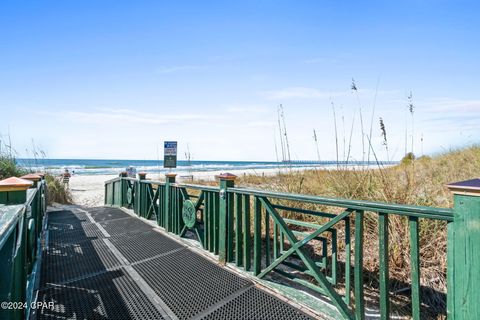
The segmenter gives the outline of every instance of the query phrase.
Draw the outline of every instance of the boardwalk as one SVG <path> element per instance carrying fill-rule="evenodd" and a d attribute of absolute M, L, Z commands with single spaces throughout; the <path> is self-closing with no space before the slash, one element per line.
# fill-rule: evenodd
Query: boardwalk
<path fill-rule="evenodd" d="M 39 301 L 55 303 L 53 310 L 44 308 L 34 315 L 40 319 L 311 319 L 306 314 L 258 287 L 253 282 L 214 263 L 164 234 L 150 225 L 116 208 L 104 207 L 82 210 L 73 207 L 68 210 L 48 212 L 48 231 L 45 238 L 46 247 L 42 254 L 41 273 L 36 294 Z"/>

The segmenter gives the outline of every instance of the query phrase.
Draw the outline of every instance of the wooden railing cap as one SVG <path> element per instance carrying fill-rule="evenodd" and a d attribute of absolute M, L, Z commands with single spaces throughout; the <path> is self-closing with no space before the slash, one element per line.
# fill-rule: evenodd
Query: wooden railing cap
<path fill-rule="evenodd" d="M 237 177 L 238 176 L 228 173 L 220 173 L 222 174 L 218 175 L 218 178 L 221 180 L 234 181 Z"/>
<path fill-rule="evenodd" d="M 39 181 L 41 178 L 41 176 L 37 174 L 29 174 L 25 175 L 19 178 L 28 180 L 33 181 Z"/>
<path fill-rule="evenodd" d="M 33 185 L 33 182 L 29 180 L 24 179 L 15 177 L 11 177 L 0 181 L 0 191 L 4 192 L 5 191 L 17 191 L 26 190 Z"/>
<path fill-rule="evenodd" d="M 173 177 L 173 178 L 177 176 L 177 174 L 175 173 L 166 173 L 165 176 L 169 178 Z"/>
<path fill-rule="evenodd" d="M 480 179 L 470 179 L 472 180 L 467 180 L 449 184 L 445 186 L 454 194 L 470 195 L 475 196 L 480 196 Z"/>

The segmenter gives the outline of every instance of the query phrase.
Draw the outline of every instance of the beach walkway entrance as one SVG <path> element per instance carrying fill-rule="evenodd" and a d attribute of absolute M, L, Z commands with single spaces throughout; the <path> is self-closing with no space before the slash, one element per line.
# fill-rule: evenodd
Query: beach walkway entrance
<path fill-rule="evenodd" d="M 133 216 L 118 208 L 104 207 L 82 209 L 74 206 L 69 206 L 62 210 L 47 212 L 47 227 L 45 248 L 42 254 L 38 289 L 35 293 L 38 302 L 51 303 L 54 308 L 42 308 L 32 312 L 37 319 L 306 319 L 312 318 L 293 306 L 258 287 L 249 279 L 242 277 L 215 263 L 165 234 L 157 228 Z"/>
<path fill-rule="evenodd" d="M 387 319 L 396 316 L 418 320 L 425 318 L 478 319 L 480 314 L 480 290 L 472 290 L 468 284 L 480 282 L 480 260 L 477 253 L 480 249 L 480 178 L 448 184 L 453 194 L 454 208 L 435 208 L 277 192 L 235 186 L 235 175 L 220 174 L 218 186 L 176 183 L 174 174 L 167 174 L 164 181 L 147 180 L 144 172 L 137 179 L 129 178 L 122 172 L 118 177 L 105 182 L 105 205 L 100 207 L 59 206 L 47 208 L 49 188 L 41 175 L 26 175 L 20 178 L 12 177 L 0 181 L 0 319 L 295 319 L 324 318 L 361 320 L 374 318 Z M 440 249 L 422 246 L 420 221 L 437 221 L 447 228 L 447 313 L 432 311 L 431 292 L 420 286 L 421 248 L 439 253 Z M 389 236 L 389 219 L 404 220 L 408 229 L 411 280 L 398 293 L 410 290 L 410 300 L 406 300 L 391 290 L 398 287 L 398 280 L 390 279 L 390 244 L 397 244 Z M 364 253 L 378 257 L 378 271 L 364 268 Z M 378 241 L 369 241 L 365 235 L 374 232 L 378 232 Z M 366 279 L 378 279 L 378 289 L 366 283 Z"/>

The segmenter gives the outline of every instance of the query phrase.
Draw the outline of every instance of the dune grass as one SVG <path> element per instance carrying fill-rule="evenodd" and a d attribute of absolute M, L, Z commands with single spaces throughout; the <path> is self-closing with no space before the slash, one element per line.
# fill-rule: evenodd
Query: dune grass
<path fill-rule="evenodd" d="M 398 165 L 391 167 L 379 167 L 372 169 L 317 170 L 295 171 L 269 176 L 246 175 L 238 178 L 237 185 L 295 193 L 308 194 L 351 199 L 378 201 L 391 203 L 448 208 L 452 206 L 453 198 L 445 185 L 449 183 L 480 177 L 480 145 L 438 155 L 432 158 L 426 156 L 416 159 L 410 154 Z M 422 301 L 430 309 L 423 314 L 441 318 L 445 315 L 446 271 L 446 247 L 447 239 L 446 222 L 426 219 L 420 219 L 420 250 Z M 390 246 L 389 250 L 390 284 L 390 291 L 394 299 L 395 292 L 402 292 L 410 281 L 409 231 L 407 218 L 390 214 L 389 228 Z M 364 265 L 367 272 L 365 282 L 372 288 L 378 288 L 378 227 L 376 213 L 367 213 L 365 217 L 365 242 Z M 298 214 L 293 217 L 301 221 L 306 217 Z"/>
<path fill-rule="evenodd" d="M 66 204 L 72 204 L 72 195 L 70 189 L 66 187 L 61 178 L 47 173 L 45 176 L 45 180 L 47 184 L 48 192 L 48 203 L 51 204 L 55 203 Z"/>
<path fill-rule="evenodd" d="M 68 204 L 72 203 L 72 196 L 70 191 L 62 182 L 60 178 L 47 173 L 45 176 L 45 180 L 47 184 L 48 192 L 48 201 L 49 205 L 55 202 L 63 204 Z M 33 173 L 33 171 L 22 167 L 18 166 L 14 157 L 10 155 L 5 155 L 0 155 L 0 180 L 5 179 L 11 177 L 20 177 L 28 173 Z"/>
<path fill-rule="evenodd" d="M 15 176 L 19 177 L 27 173 L 27 171 L 17 166 L 14 158 L 10 156 L 6 155 L 0 155 L 0 180 Z"/>

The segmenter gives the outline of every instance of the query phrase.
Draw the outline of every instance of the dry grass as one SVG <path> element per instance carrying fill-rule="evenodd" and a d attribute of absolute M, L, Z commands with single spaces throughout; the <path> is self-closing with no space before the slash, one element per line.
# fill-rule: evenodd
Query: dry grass
<path fill-rule="evenodd" d="M 49 205 L 53 203 L 70 204 L 72 203 L 72 196 L 70 191 L 65 185 L 59 177 L 56 177 L 50 174 L 45 174 L 45 180 L 47 184 L 48 192 L 48 203 Z"/>
<path fill-rule="evenodd" d="M 445 186 L 447 183 L 480 177 L 480 146 L 473 146 L 468 148 L 449 152 L 432 158 L 424 157 L 415 160 L 407 159 L 398 166 L 365 170 L 310 170 L 267 177 L 250 175 L 238 178 L 237 185 L 247 186 L 278 191 L 353 199 L 378 201 L 401 204 L 441 207 L 451 207 L 453 198 Z M 420 219 L 420 247 L 422 298 L 427 313 L 434 317 L 443 317 L 445 310 L 446 276 L 446 222 Z M 403 292 L 410 282 L 409 232 L 407 218 L 390 214 L 389 228 L 391 292 Z M 365 268 L 368 272 L 365 280 L 374 290 L 378 285 L 378 245 L 377 220 L 375 214 L 367 214 L 365 221 Z M 403 295 L 393 295 L 392 299 L 397 299 L 399 304 L 408 305 Z M 302 215 L 295 215 L 295 219 L 302 219 Z"/>

